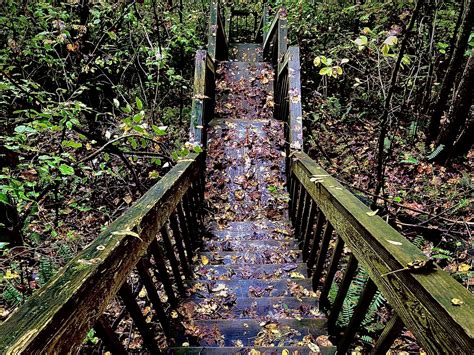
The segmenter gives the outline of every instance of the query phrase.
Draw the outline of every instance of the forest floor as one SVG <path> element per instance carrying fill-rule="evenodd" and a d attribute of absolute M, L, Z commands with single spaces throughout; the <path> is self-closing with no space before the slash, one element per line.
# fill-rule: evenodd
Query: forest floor
<path fill-rule="evenodd" d="M 418 133 L 414 139 L 407 142 L 405 137 L 410 125 L 400 122 L 399 130 L 393 137 L 385 173 L 386 182 L 383 201 L 379 199 L 380 208 L 378 213 L 436 262 L 471 291 L 474 291 L 474 272 L 471 271 L 474 253 L 472 230 L 474 226 L 474 216 L 472 212 L 473 194 L 473 180 L 474 152 L 470 152 L 465 162 L 455 162 L 448 167 L 441 166 L 428 161 L 427 157 L 431 151 L 422 140 L 423 136 Z M 309 126 L 305 132 L 305 142 L 310 155 L 368 205 L 372 204 L 375 170 L 378 135 L 379 131 L 376 120 L 356 119 L 349 115 L 335 115 L 328 106 L 334 107 L 334 99 L 318 98 L 317 110 L 306 116 L 311 116 Z M 314 117 L 319 117 L 315 122 Z"/>

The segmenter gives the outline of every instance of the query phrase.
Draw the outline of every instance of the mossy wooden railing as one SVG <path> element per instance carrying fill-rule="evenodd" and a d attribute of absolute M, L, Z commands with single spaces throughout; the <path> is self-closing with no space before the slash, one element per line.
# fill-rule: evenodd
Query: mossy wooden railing
<path fill-rule="evenodd" d="M 287 165 L 288 187 L 290 194 L 290 216 L 312 279 L 313 289 L 320 292 L 320 305 L 327 312 L 329 333 L 337 339 L 338 353 L 345 354 L 352 345 L 377 290 L 381 292 L 393 314 L 372 350 L 372 354 L 385 354 L 404 327 L 412 331 L 423 348 L 430 353 L 461 354 L 474 354 L 474 296 L 455 280 L 437 266 L 430 269 L 431 261 L 417 248 L 381 218 L 375 215 L 358 199 L 303 152 L 303 143 L 299 51 L 298 47 L 287 47 L 286 9 L 281 8 L 275 16 L 267 33 L 263 35 L 264 58 L 271 61 L 275 69 L 275 117 L 286 122 L 286 137 L 288 144 Z M 351 283 L 359 267 L 364 269 L 369 276 L 346 329 L 338 329 L 337 322 Z M 329 295 L 337 271 L 344 268 L 344 275 L 337 288 L 337 295 L 331 304 Z M 349 248 L 351 252 L 347 263 L 343 262 L 344 247 Z M 425 265 L 429 266 L 418 270 L 407 268 L 408 265 Z M 329 248 L 331 240 L 335 240 L 334 248 Z"/>
<path fill-rule="evenodd" d="M 312 275 L 313 289 L 321 291 L 320 302 L 329 315 L 329 331 L 334 335 L 342 331 L 343 335 L 339 337 L 338 351 L 344 353 L 348 350 L 365 316 L 376 290 L 380 291 L 393 310 L 393 318 L 375 346 L 374 353 L 385 353 L 399 334 L 403 325 L 411 331 L 425 350 L 431 353 L 469 354 L 474 350 L 474 296 L 445 272 L 437 267 L 417 270 L 400 270 L 415 262 L 421 264 L 428 260 L 424 254 L 382 219 L 375 215 L 360 201 L 303 152 L 294 152 L 291 157 L 290 191 L 291 197 L 290 210 L 297 236 L 303 246 L 303 256 Z M 359 265 L 368 273 L 369 279 L 346 329 L 337 329 L 336 323 L 350 284 Z M 332 305 L 327 299 L 336 271 L 341 269 L 341 256 L 345 246 L 350 248 L 351 254 L 342 279 L 338 286 L 338 293 Z M 331 256 L 328 251 L 330 240 L 335 237 L 336 243 Z"/>
<path fill-rule="evenodd" d="M 0 353 L 24 353 L 69 353 L 80 347 L 89 329 L 94 328 L 109 349 L 115 353 L 126 353 L 118 339 L 110 322 L 102 315 L 113 299 L 118 297 L 129 313 L 142 336 L 146 348 L 153 353 L 160 352 L 152 329 L 143 316 L 127 279 L 132 274 L 139 278 L 146 290 L 164 334 L 169 338 L 173 337 L 169 316 L 159 298 L 156 286 L 161 284 L 167 295 L 169 304 L 176 305 L 179 297 L 185 293 L 182 276 L 190 277 L 193 251 L 197 246 L 197 238 L 202 222 L 201 202 L 203 198 L 202 155 L 193 153 L 178 163 L 154 186 L 125 213 L 111 224 L 100 236 L 56 274 L 48 283 L 35 293 L 6 321 L 0 327 Z"/>
<path fill-rule="evenodd" d="M 192 106 L 190 128 L 190 141 L 205 147 L 207 138 L 206 137 L 206 131 L 207 123 L 213 118 L 215 102 L 215 63 L 206 50 L 197 50 L 195 58 L 194 91 Z"/>
<path fill-rule="evenodd" d="M 228 38 L 226 34 L 226 29 L 224 24 L 221 6 L 219 1 L 213 0 L 210 7 L 209 31 L 208 40 L 208 51 L 210 56 L 215 60 L 226 60 L 228 57 Z"/>

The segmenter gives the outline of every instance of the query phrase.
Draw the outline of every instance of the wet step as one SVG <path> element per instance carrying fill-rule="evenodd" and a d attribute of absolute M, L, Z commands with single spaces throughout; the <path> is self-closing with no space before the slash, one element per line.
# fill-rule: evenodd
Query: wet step
<path fill-rule="evenodd" d="M 251 43 L 230 43 L 229 54 L 230 60 L 234 61 L 247 62 L 263 62 L 263 48 L 261 44 Z"/>
<path fill-rule="evenodd" d="M 196 300 L 198 299 L 220 297 L 220 298 L 235 297 L 248 297 L 252 298 L 269 297 L 295 297 L 297 300 L 309 297 L 315 298 L 318 294 L 312 291 L 311 279 L 291 279 L 270 280 L 240 280 L 188 281 L 190 298 Z"/>
<path fill-rule="evenodd" d="M 260 219 L 262 220 L 242 221 L 238 222 L 234 221 L 230 221 L 227 226 L 223 229 L 218 228 L 216 224 L 211 222 L 208 226 L 211 233 L 223 231 L 228 232 L 244 232 L 255 231 L 260 232 L 267 231 L 280 230 L 284 230 L 288 235 L 292 235 L 292 228 L 289 220 L 276 220 Z"/>
<path fill-rule="evenodd" d="M 190 338 L 190 345 L 211 346 L 281 346 L 302 345 L 314 341 L 317 337 L 326 333 L 326 319 L 313 318 L 309 319 L 304 318 L 299 320 L 295 319 L 287 319 L 263 321 L 251 319 L 209 320 L 199 320 L 193 321 L 184 325 L 190 335 L 196 335 L 194 339 Z"/>
<path fill-rule="evenodd" d="M 305 263 L 289 263 L 287 264 L 274 264 L 252 265 L 239 264 L 233 265 L 217 265 L 195 266 L 194 271 L 197 279 L 204 280 L 216 280 L 255 279 L 272 280 L 283 278 L 301 278 L 308 277 L 307 272 L 307 267 Z"/>
<path fill-rule="evenodd" d="M 220 297 L 216 296 L 203 299 L 195 299 L 186 301 L 180 308 L 181 313 L 184 309 L 187 314 L 191 314 L 193 319 L 199 320 L 214 319 L 237 319 L 241 318 L 252 319 L 286 319 L 317 318 L 326 318 L 319 310 L 317 298 L 306 297 L 299 299 L 292 297 L 264 297 L 260 298 L 250 297 Z"/>
<path fill-rule="evenodd" d="M 294 346 L 288 347 L 214 347 L 173 347 L 168 350 L 168 354 L 185 355 L 199 355 L 203 354 L 216 355 L 225 355 L 229 354 L 236 355 L 256 355 L 254 354 L 263 355 L 313 355 L 317 354 L 328 355 L 333 355 L 337 352 L 335 347 L 326 347 L 320 346 L 315 349 L 314 344 L 311 349 L 309 346 L 295 347 Z"/>
<path fill-rule="evenodd" d="M 296 249 L 290 250 L 276 250 L 267 248 L 263 250 L 256 249 L 252 250 L 248 250 L 245 252 L 204 252 L 199 254 L 200 258 L 198 261 L 201 266 L 208 265 L 221 265 L 250 264 L 273 264 L 296 263 L 303 262 L 300 250 Z"/>
<path fill-rule="evenodd" d="M 286 251 L 289 250 L 297 249 L 298 245 L 293 238 L 287 238 L 283 240 L 261 239 L 238 239 L 224 238 L 221 240 L 204 240 L 201 250 L 205 252 L 216 252 L 220 251 L 235 252 L 253 251 L 252 250 L 263 252 L 266 250 L 273 250 L 277 249 Z"/>
<path fill-rule="evenodd" d="M 221 62 L 217 70 L 216 100 L 215 117 L 225 118 L 246 119 L 273 119 L 274 98 L 272 93 L 274 72 L 270 64 L 266 63 L 238 62 Z"/>

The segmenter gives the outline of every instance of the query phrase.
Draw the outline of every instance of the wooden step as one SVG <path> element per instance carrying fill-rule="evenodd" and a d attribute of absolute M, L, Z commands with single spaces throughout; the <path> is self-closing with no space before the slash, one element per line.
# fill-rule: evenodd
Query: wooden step
<path fill-rule="evenodd" d="M 312 284 L 310 279 L 291 279 L 269 280 L 229 280 L 209 281 L 203 280 L 199 281 L 193 280 L 185 282 L 189 285 L 190 298 L 195 300 L 210 297 L 227 297 L 227 295 L 238 297 L 248 297 L 252 298 L 267 297 L 294 297 L 298 299 L 302 299 L 306 297 L 310 297 L 315 298 L 318 294 L 312 291 Z"/>
<path fill-rule="evenodd" d="M 277 229 L 284 229 L 291 230 L 291 224 L 289 220 L 273 220 L 263 219 L 261 220 L 257 220 L 236 222 L 234 221 L 228 223 L 228 227 L 225 228 L 225 231 L 261 231 Z M 217 226 L 211 223 L 209 226 L 209 230 L 212 232 L 217 230 L 221 231 L 222 229 L 217 228 Z"/>
<path fill-rule="evenodd" d="M 168 349 L 168 354 L 185 355 L 199 355 L 203 354 L 214 355 L 225 355 L 229 354 L 236 355 L 304 355 L 313 355 L 317 354 L 326 355 L 334 355 L 336 352 L 336 347 L 319 347 L 319 352 L 313 352 L 309 346 L 299 347 L 289 346 L 291 347 L 222 347 L 218 348 L 214 347 L 173 347 Z"/>
<path fill-rule="evenodd" d="M 297 346 L 300 341 L 303 346 L 305 341 L 308 342 L 315 341 L 317 337 L 326 334 L 326 319 L 304 318 L 299 320 L 295 319 L 268 320 L 242 319 L 220 320 L 200 320 L 185 322 L 184 325 L 188 330 L 189 340 L 190 345 L 195 346 L 271 346 Z"/>
<path fill-rule="evenodd" d="M 263 319 L 269 318 L 274 319 L 326 318 L 319 310 L 318 299 L 313 297 L 305 297 L 298 299 L 295 297 L 231 297 L 220 297 L 218 293 L 214 297 L 200 298 L 194 298 L 186 301 L 180 306 L 186 308 L 186 314 L 192 314 L 192 318 L 197 320 L 216 319 L 236 319 L 240 318 Z"/>
<path fill-rule="evenodd" d="M 261 44 L 251 43 L 231 43 L 230 45 L 229 52 L 230 60 L 234 61 L 251 62 L 263 62 L 263 48 Z"/>
<path fill-rule="evenodd" d="M 200 253 L 200 259 L 198 260 L 201 265 L 207 263 L 210 265 L 221 265 L 250 264 L 272 264 L 295 263 L 299 263 L 303 262 L 300 249 L 270 249 L 266 248 L 265 250 L 254 249 L 243 252 L 204 252 Z"/>
<path fill-rule="evenodd" d="M 286 278 L 297 278 L 301 275 L 308 278 L 306 263 L 288 263 L 286 264 L 249 265 L 242 264 L 230 265 L 216 265 L 196 266 L 194 269 L 197 279 L 204 280 L 217 280 L 246 279 L 263 279 L 272 280 Z"/>
<path fill-rule="evenodd" d="M 241 252 L 250 251 L 254 250 L 262 252 L 266 250 L 273 250 L 277 249 L 284 250 L 293 250 L 298 248 L 298 245 L 293 238 L 287 238 L 284 240 L 266 240 L 256 239 L 258 240 L 247 239 L 235 240 L 231 239 L 215 240 L 204 240 L 201 250 L 205 251 L 216 252 L 214 251 Z"/>

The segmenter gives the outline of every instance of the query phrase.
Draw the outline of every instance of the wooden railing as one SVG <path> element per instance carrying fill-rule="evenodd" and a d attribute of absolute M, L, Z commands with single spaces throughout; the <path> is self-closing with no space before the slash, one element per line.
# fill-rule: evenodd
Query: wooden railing
<path fill-rule="evenodd" d="M 290 188 L 291 199 L 290 212 L 297 236 L 303 247 L 303 257 L 311 271 L 314 291 L 321 290 L 320 303 L 327 311 L 329 330 L 333 336 L 339 334 L 336 323 L 349 287 L 359 266 L 367 272 L 369 277 L 348 325 L 339 338 L 338 353 L 345 353 L 352 343 L 376 291 L 380 291 L 393 310 L 393 316 L 374 348 L 374 353 L 384 354 L 405 325 L 415 336 L 424 349 L 431 353 L 468 354 L 474 351 L 474 296 L 455 280 L 437 266 L 412 244 L 347 190 L 303 152 L 293 152 L 291 157 Z M 341 259 L 345 247 L 350 248 L 351 254 L 342 279 L 338 286 L 338 292 L 332 305 L 328 299 L 329 291 L 334 282 L 335 273 L 342 268 Z M 330 256 L 329 249 L 331 239 L 336 241 Z"/>
<path fill-rule="evenodd" d="M 152 353 L 160 353 L 155 337 L 155 330 L 146 321 L 136 300 L 136 294 L 143 286 L 156 315 L 155 319 L 161 324 L 161 331 L 170 341 L 174 336 L 168 310 L 161 302 L 157 290 L 158 285 L 164 289 L 168 298 L 168 304 L 174 307 L 185 292 L 182 276 L 191 277 L 191 266 L 193 253 L 198 244 L 197 236 L 202 225 L 202 205 L 203 195 L 202 154 L 192 153 L 178 163 L 153 187 L 124 214 L 116 220 L 94 241 L 55 275 L 46 285 L 36 292 L 7 320 L 0 327 L 0 352 L 15 354 L 43 353 L 48 354 L 73 352 L 79 348 L 89 330 L 93 328 L 109 350 L 115 353 L 126 354 L 110 322 L 103 314 L 109 304 L 116 298 L 120 299 L 142 336 L 145 347 Z M 140 287 L 133 289 L 127 280 L 138 279 Z"/>
<path fill-rule="evenodd" d="M 209 121 L 212 120 L 214 114 L 215 100 L 215 63 L 214 61 L 205 50 L 197 50 L 195 58 L 194 89 L 194 95 L 192 105 L 190 128 L 190 141 L 198 144 L 205 148 L 206 145 L 206 128 Z"/>
<path fill-rule="evenodd" d="M 288 42 L 287 37 L 287 29 L 286 8 L 281 7 L 275 16 L 264 38 L 263 47 L 263 56 L 265 60 L 270 61 L 273 65 L 277 70 L 279 65 L 282 62 L 287 51 Z"/>
<path fill-rule="evenodd" d="M 212 59 L 217 60 L 227 60 L 228 56 L 228 37 L 227 37 L 222 15 L 221 8 L 218 0 L 212 0 L 210 8 L 209 30 L 208 41 L 208 52 Z"/>

